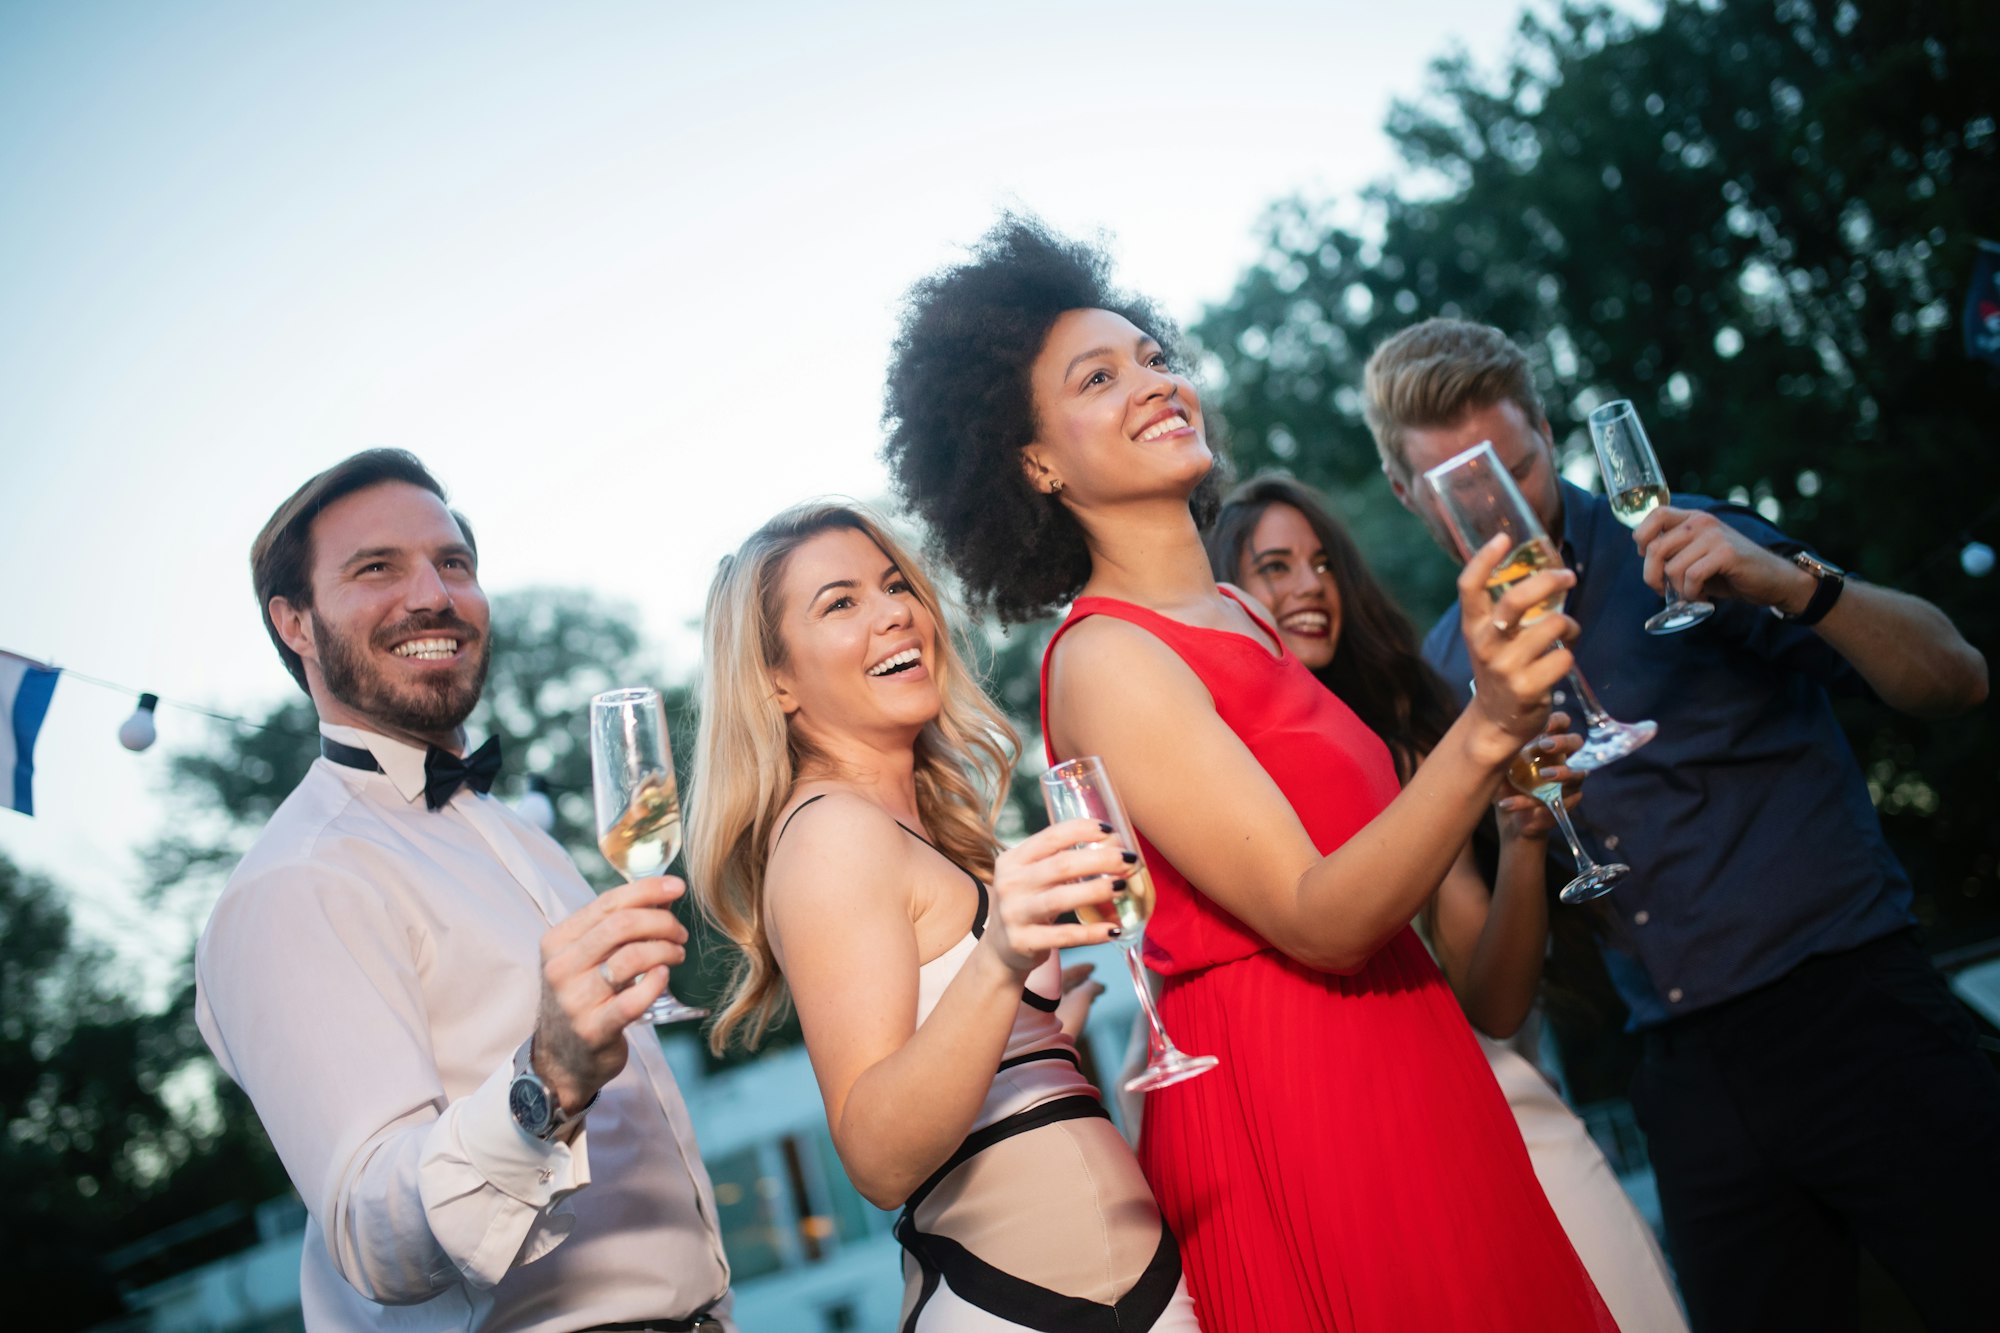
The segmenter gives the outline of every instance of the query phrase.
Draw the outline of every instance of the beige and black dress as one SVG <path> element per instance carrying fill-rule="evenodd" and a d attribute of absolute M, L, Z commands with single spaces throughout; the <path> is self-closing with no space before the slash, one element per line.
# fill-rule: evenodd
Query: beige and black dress
<path fill-rule="evenodd" d="M 1095 1086 L 1082 1074 L 1076 1049 L 1056 1019 L 1061 964 L 1054 953 L 1030 977 L 990 1090 L 963 1144 L 907 1199 L 895 1231 L 905 1251 L 906 1290 L 899 1333 L 1002 1333 L 1007 1330 L 1043 1330 L 1049 1333 L 1198 1333 L 1194 1309 L 1182 1279 L 1178 1247 L 1167 1230 L 1131 1149 L 1109 1120 Z M 920 969 L 917 1021 L 921 1026 L 977 944 L 989 912 L 986 887 L 968 872 L 978 897 L 969 934 Z"/>

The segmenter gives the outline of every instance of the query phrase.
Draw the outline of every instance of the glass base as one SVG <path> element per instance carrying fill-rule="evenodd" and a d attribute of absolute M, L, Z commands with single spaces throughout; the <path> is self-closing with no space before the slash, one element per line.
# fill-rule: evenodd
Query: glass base
<path fill-rule="evenodd" d="M 651 1004 L 641 1016 L 641 1020 L 657 1026 L 701 1019 L 710 1015 L 708 1009 L 686 1005 L 668 993 L 662 995 Z"/>
<path fill-rule="evenodd" d="M 1661 635 L 1679 632 L 1700 623 L 1713 614 L 1714 605 L 1706 602 L 1675 602 L 1667 606 L 1644 623 L 1644 628 L 1649 634 Z"/>
<path fill-rule="evenodd" d="M 1629 724 L 1608 718 L 1604 724 L 1589 731 L 1581 748 L 1564 761 L 1569 768 L 1578 772 L 1594 771 L 1635 752 L 1653 739 L 1657 732 L 1657 723 L 1648 719 Z"/>
<path fill-rule="evenodd" d="M 1620 878 L 1629 873 L 1629 866 L 1621 863 L 1599 865 L 1574 879 L 1561 890 L 1559 896 L 1563 903 L 1572 905 L 1590 900 L 1609 892 Z"/>
<path fill-rule="evenodd" d="M 1191 1056 L 1174 1048 L 1170 1048 L 1155 1057 L 1141 1074 L 1126 1082 L 1123 1086 L 1126 1092 L 1143 1093 L 1161 1089 L 1197 1076 L 1217 1066 L 1220 1060 L 1213 1056 Z"/>

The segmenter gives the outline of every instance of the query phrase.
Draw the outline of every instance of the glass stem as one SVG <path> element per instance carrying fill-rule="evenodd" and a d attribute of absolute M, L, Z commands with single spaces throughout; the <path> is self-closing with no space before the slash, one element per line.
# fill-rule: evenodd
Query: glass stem
<path fill-rule="evenodd" d="M 1569 817 L 1560 792 L 1554 796 L 1541 798 L 1556 821 L 1569 846 L 1580 875 L 1592 873 L 1598 869 L 1597 865 L 1584 849 Z"/>
<path fill-rule="evenodd" d="M 1664 597 L 1666 605 L 1671 608 L 1682 604 L 1682 598 L 1668 577 L 1663 573 L 1663 581 Z"/>
<path fill-rule="evenodd" d="M 1567 681 L 1582 707 L 1586 722 L 1586 732 L 1595 732 L 1603 729 L 1613 721 L 1602 707 L 1580 670 L 1573 668 L 1567 675 Z"/>
<path fill-rule="evenodd" d="M 1141 960 L 1138 941 L 1122 947 L 1139 1001 L 1149 1025 L 1149 1063 L 1155 1063 L 1160 1055 L 1174 1049 L 1156 1009 Z"/>

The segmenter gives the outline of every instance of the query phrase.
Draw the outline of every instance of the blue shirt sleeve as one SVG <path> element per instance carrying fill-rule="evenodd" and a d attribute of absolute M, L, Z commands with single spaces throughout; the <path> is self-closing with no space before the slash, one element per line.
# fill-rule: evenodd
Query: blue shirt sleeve
<path fill-rule="evenodd" d="M 1754 606 L 1733 598 L 1718 599 L 1712 628 L 1748 652 L 1785 669 L 1795 671 L 1814 679 L 1832 694 L 1873 699 L 1873 693 L 1860 673 L 1813 629 L 1773 616 L 1767 608 Z M 1676 497 L 1676 503 L 1708 512 L 1768 550 L 1787 558 L 1800 551 L 1819 555 L 1810 545 L 1786 534 L 1747 506 L 1700 497 Z"/>

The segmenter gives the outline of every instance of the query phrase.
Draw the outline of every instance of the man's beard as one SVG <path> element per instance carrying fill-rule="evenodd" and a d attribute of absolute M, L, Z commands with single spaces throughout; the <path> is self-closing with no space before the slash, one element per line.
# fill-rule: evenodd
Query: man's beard
<path fill-rule="evenodd" d="M 428 679 L 399 688 L 368 662 L 362 645 L 336 631 L 315 609 L 311 614 L 322 677 L 328 693 L 340 703 L 389 729 L 422 735 L 454 731 L 463 723 L 481 697 L 489 666 L 491 641 L 451 611 L 415 617 L 376 633 L 374 641 L 382 646 L 426 631 L 451 636 L 476 649 L 477 657 L 469 678 L 463 671 L 432 673 Z"/>

